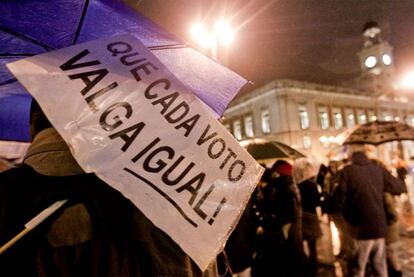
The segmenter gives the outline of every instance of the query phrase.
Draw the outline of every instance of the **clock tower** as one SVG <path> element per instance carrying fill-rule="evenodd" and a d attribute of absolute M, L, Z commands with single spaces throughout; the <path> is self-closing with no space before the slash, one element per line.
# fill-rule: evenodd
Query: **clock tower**
<path fill-rule="evenodd" d="M 382 39 L 381 34 L 381 30 L 378 24 L 373 21 L 368 21 L 363 28 L 363 36 L 365 40 L 362 50 L 358 52 L 361 70 L 362 70 L 359 84 L 361 88 L 377 96 L 387 94 L 393 91 L 394 66 L 393 53 L 393 49 L 390 44 Z"/>

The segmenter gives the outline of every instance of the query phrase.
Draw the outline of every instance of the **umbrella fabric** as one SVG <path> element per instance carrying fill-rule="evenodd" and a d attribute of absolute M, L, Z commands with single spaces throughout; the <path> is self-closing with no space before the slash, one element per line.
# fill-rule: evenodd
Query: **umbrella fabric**
<path fill-rule="evenodd" d="M 367 144 L 378 145 L 387 142 L 393 141 L 410 140 L 414 140 L 414 128 L 404 123 L 396 121 L 376 121 L 357 126 L 352 132 L 350 132 L 342 144 Z"/>
<path fill-rule="evenodd" d="M 129 33 L 140 39 L 166 67 L 205 103 L 210 107 L 217 117 L 223 114 L 225 108 L 242 86 L 246 83 L 245 79 L 193 49 L 186 46 L 157 25 L 124 4 L 120 1 L 114 0 L 18 0 L 1 0 L 0 6 L 0 140 L 29 141 L 28 123 L 28 113 L 31 97 L 6 68 L 4 64 L 26 57 L 84 42 L 100 38 Z"/>
<path fill-rule="evenodd" d="M 281 158 L 296 159 L 301 157 L 305 157 L 305 155 L 287 145 L 280 142 L 274 141 L 269 142 L 253 143 L 247 145 L 246 150 L 257 160 L 264 160 Z"/>
<path fill-rule="evenodd" d="M 27 142 L 30 140 L 29 129 L 29 116 L 31 100 L 31 96 L 26 91 L 18 82 L 11 83 L 0 85 L 0 140 L 19 141 Z"/>

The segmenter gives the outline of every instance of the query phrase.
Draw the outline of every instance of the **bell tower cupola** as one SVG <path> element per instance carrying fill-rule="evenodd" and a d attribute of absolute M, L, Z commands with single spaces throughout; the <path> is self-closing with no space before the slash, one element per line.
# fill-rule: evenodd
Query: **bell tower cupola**
<path fill-rule="evenodd" d="M 388 42 L 383 40 L 381 34 L 381 29 L 378 24 L 374 21 L 370 21 L 365 24 L 363 29 L 364 45 L 362 49 L 358 54 L 360 64 L 363 74 L 386 75 L 392 75 L 394 70 L 393 62 L 393 49 Z"/>

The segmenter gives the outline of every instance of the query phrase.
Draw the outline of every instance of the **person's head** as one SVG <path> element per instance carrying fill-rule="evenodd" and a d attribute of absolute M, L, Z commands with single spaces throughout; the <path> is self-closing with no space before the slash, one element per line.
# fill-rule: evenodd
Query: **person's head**
<path fill-rule="evenodd" d="M 408 170 L 404 167 L 397 167 L 396 170 L 397 176 L 399 179 L 404 181 L 408 174 Z"/>
<path fill-rule="evenodd" d="M 324 184 L 325 180 L 325 176 L 330 172 L 330 168 L 322 163 L 321 165 L 320 163 L 319 169 L 317 175 L 316 182 L 319 184 Z"/>
<path fill-rule="evenodd" d="M 52 127 L 51 123 L 49 121 L 45 115 L 37 102 L 33 99 L 31 104 L 30 115 L 30 136 L 32 141 L 36 135 L 41 131 L 48 128 Z"/>
<path fill-rule="evenodd" d="M 277 173 L 278 175 L 283 176 L 292 176 L 292 165 L 287 162 L 287 161 L 282 160 L 278 160 L 273 164 L 272 169 L 272 171 Z"/>
<path fill-rule="evenodd" d="M 366 152 L 366 148 L 364 144 L 351 144 L 353 145 L 349 145 L 348 149 L 349 157 L 351 157 L 354 153 L 359 152 L 364 152 L 364 153 Z"/>
<path fill-rule="evenodd" d="M 341 161 L 334 160 L 330 160 L 328 164 L 328 168 L 331 173 L 336 173 L 338 171 L 341 164 Z"/>
<path fill-rule="evenodd" d="M 350 159 L 352 163 L 354 163 L 362 159 L 368 159 L 367 153 L 367 149 L 366 145 L 362 144 L 357 144 L 353 145 L 350 145 L 349 149 Z"/>
<path fill-rule="evenodd" d="M 365 152 L 369 159 L 376 159 L 378 155 L 378 150 L 376 146 L 372 145 L 366 144 L 364 148 L 365 150 Z"/>
<path fill-rule="evenodd" d="M 308 179 L 310 179 L 316 177 L 318 173 L 318 169 L 312 161 L 308 158 L 300 158 L 295 161 L 295 162 L 293 166 L 293 177 L 296 183 L 299 184 L 304 181 Z"/>

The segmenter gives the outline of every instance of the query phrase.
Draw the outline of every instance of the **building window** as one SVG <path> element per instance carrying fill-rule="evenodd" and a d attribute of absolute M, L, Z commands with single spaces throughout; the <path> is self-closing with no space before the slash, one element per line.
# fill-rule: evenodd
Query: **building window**
<path fill-rule="evenodd" d="M 241 124 L 240 120 L 237 120 L 233 122 L 233 133 L 234 137 L 238 140 L 241 140 L 242 138 L 241 128 Z"/>
<path fill-rule="evenodd" d="M 312 145 L 312 140 L 310 136 L 308 135 L 304 135 L 303 138 L 303 145 L 304 149 L 310 149 Z"/>
<path fill-rule="evenodd" d="M 399 114 L 398 110 L 393 110 L 392 112 L 391 110 L 392 119 L 390 120 L 395 121 L 400 121 L 400 117 L 397 115 Z"/>
<path fill-rule="evenodd" d="M 393 119 L 393 115 L 389 112 L 386 111 L 382 112 L 382 119 L 385 121 L 392 121 Z"/>
<path fill-rule="evenodd" d="M 346 122 L 346 126 L 349 128 L 353 128 L 355 125 L 355 118 L 354 114 L 353 109 L 347 109 L 345 110 Z"/>
<path fill-rule="evenodd" d="M 340 108 L 333 108 L 332 111 L 333 116 L 334 124 L 335 129 L 341 129 L 343 126 L 343 120 L 342 113 Z"/>
<path fill-rule="evenodd" d="M 357 109 L 357 116 L 358 124 L 363 124 L 367 123 L 367 118 L 364 110 L 359 109 L 358 111 Z"/>
<path fill-rule="evenodd" d="M 414 126 L 414 116 L 410 115 L 408 117 L 407 115 L 406 122 L 407 124 L 411 126 Z"/>
<path fill-rule="evenodd" d="M 301 129 L 308 129 L 310 126 L 309 113 L 308 115 L 307 107 L 304 105 L 300 105 L 299 108 L 299 116 Z"/>
<path fill-rule="evenodd" d="M 244 127 L 246 136 L 251 138 L 252 137 L 254 136 L 253 124 L 253 120 L 252 116 L 246 116 L 244 119 Z"/>
<path fill-rule="evenodd" d="M 328 137 L 324 136 L 321 136 L 319 139 L 319 140 L 323 146 L 323 147 L 327 148 L 329 145 L 329 141 Z"/>
<path fill-rule="evenodd" d="M 324 130 L 329 128 L 329 117 L 328 112 L 326 107 L 324 107 L 320 106 L 319 108 L 318 106 L 318 111 L 320 126 Z"/>
<path fill-rule="evenodd" d="M 377 120 L 377 117 L 374 111 L 372 110 L 368 110 L 368 120 L 369 122 L 373 122 Z"/>
<path fill-rule="evenodd" d="M 261 114 L 261 122 L 262 132 L 265 133 L 269 133 L 271 132 L 270 125 L 270 114 L 268 110 L 263 110 Z"/>

